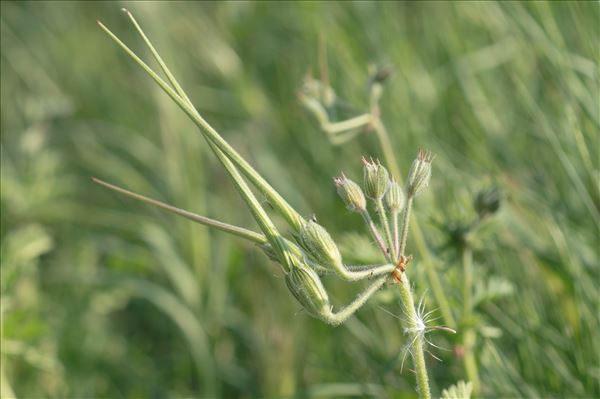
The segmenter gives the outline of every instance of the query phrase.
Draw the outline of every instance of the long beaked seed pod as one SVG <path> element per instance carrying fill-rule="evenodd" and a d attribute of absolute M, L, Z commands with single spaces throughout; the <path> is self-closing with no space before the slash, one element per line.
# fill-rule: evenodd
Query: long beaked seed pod
<path fill-rule="evenodd" d="M 389 181 L 389 174 L 386 168 L 378 161 L 368 160 L 363 157 L 362 160 L 363 161 L 364 183 L 365 194 L 370 198 L 376 200 L 380 200 L 385 194 L 388 189 Z"/>
<path fill-rule="evenodd" d="M 392 212 L 398 212 L 403 209 L 405 202 L 405 197 L 403 189 L 400 186 L 394 179 L 391 179 L 388 190 L 384 197 L 384 202 L 388 210 Z"/>
<path fill-rule="evenodd" d="M 326 291 L 317 273 L 301 261 L 299 261 L 284 278 L 287 286 L 290 291 L 307 312 L 314 317 L 320 318 L 326 309 L 330 308 L 330 302 Z"/>
<path fill-rule="evenodd" d="M 325 267 L 334 268 L 342 264 L 342 258 L 338 247 L 325 228 L 314 221 L 310 220 L 302 226 L 298 239 L 299 243 L 306 252 L 311 257 L 321 265 Z"/>
<path fill-rule="evenodd" d="M 292 256 L 298 257 L 299 258 L 303 258 L 304 254 L 301 249 L 301 248 L 292 242 L 282 237 L 282 239 L 284 246 L 284 252 L 288 253 Z M 273 248 L 271 244 L 267 242 L 268 243 L 260 244 L 259 246 L 270 260 L 279 263 L 282 261 L 279 256 Z"/>
<path fill-rule="evenodd" d="M 334 178 L 334 182 L 336 186 L 337 192 L 342 199 L 349 211 L 361 213 L 366 210 L 366 200 L 363 192 L 359 185 L 348 178 L 343 173 L 339 176 Z"/>
<path fill-rule="evenodd" d="M 428 186 L 431 175 L 431 163 L 435 156 L 431 152 L 420 149 L 416 158 L 413 162 L 408 175 L 406 187 L 406 192 L 409 198 L 412 198 L 418 195 Z"/>

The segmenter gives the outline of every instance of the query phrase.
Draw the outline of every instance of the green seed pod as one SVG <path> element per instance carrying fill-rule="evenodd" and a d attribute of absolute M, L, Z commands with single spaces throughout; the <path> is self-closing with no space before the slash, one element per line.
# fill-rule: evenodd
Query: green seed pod
<path fill-rule="evenodd" d="M 434 157 L 433 153 L 420 149 L 418 154 L 410 169 L 407 181 L 406 190 L 408 197 L 413 197 L 419 194 L 428 186 L 431 175 L 431 163 Z"/>
<path fill-rule="evenodd" d="M 389 174 L 386 168 L 381 165 L 379 161 L 368 160 L 363 157 L 364 185 L 366 196 L 377 201 L 384 196 L 388 188 L 389 182 Z"/>
<path fill-rule="evenodd" d="M 281 244 L 284 252 L 289 252 L 293 256 L 297 257 L 302 258 L 304 255 L 301 249 L 296 245 L 292 242 L 286 239 L 282 238 Z M 279 257 L 273 247 L 269 242 L 264 244 L 260 244 L 259 246 L 267 256 L 271 260 L 278 263 L 281 263 L 281 259 Z"/>
<path fill-rule="evenodd" d="M 397 182 L 393 179 L 391 179 L 388 190 L 384 197 L 384 201 L 387 208 L 390 212 L 399 212 L 404 207 L 405 201 L 405 196 L 403 190 Z"/>
<path fill-rule="evenodd" d="M 351 180 L 346 178 L 344 174 L 340 174 L 342 175 L 333 179 L 337 189 L 337 192 L 344 202 L 348 210 L 355 212 L 362 212 L 366 210 L 366 200 L 364 195 L 360 186 Z"/>
<path fill-rule="evenodd" d="M 311 220 L 303 225 L 298 236 L 298 242 L 307 253 L 311 257 L 321 265 L 325 267 L 334 267 L 342 263 L 342 257 L 336 244 L 324 227 L 312 220 Z"/>
<path fill-rule="evenodd" d="M 492 215 L 498 211 L 500 207 L 502 198 L 501 194 L 498 188 L 494 186 L 490 187 L 490 188 L 480 191 L 477 195 L 474 201 L 474 207 L 478 214 L 480 219 L 484 219 L 484 218 Z"/>
<path fill-rule="evenodd" d="M 328 295 L 318 275 L 303 262 L 298 262 L 285 277 L 286 284 L 293 295 L 310 315 L 317 317 L 326 309 L 330 306 Z"/>

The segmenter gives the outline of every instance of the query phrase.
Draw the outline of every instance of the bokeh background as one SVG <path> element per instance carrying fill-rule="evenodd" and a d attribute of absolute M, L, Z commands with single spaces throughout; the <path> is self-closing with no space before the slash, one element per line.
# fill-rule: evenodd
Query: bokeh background
<path fill-rule="evenodd" d="M 360 155 L 382 156 L 374 135 L 365 133 L 341 146 L 332 146 L 313 118 L 300 106 L 296 94 L 308 69 L 318 71 L 318 37 L 326 38 L 330 81 L 351 115 L 367 108 L 368 64 L 391 65 L 395 73 L 386 83 L 381 112 L 401 168 L 405 173 L 420 146 L 436 152 L 431 188 L 416 203 L 415 212 L 457 323 L 457 336 L 435 332 L 427 336 L 442 349 L 429 348 L 443 362 L 427 357 L 434 394 L 465 377 L 460 336 L 467 327 L 477 332 L 476 355 L 483 397 L 600 397 L 598 295 L 600 202 L 599 187 L 599 2 L 408 2 L 404 3 L 330 2 L 281 3 L 105 2 L 1 2 L 1 225 L 2 397 L 38 398 L 241 397 L 416 397 L 409 361 L 401 372 L 403 333 L 394 287 L 383 290 L 343 326 L 334 329 L 302 313 L 283 283 L 281 272 L 253 245 L 130 200 L 90 183 L 91 175 L 199 213 L 248 227 L 257 228 L 230 181 L 189 120 L 95 24 L 98 18 L 148 60 L 150 55 L 120 8 L 126 6 L 134 13 L 205 118 L 305 215 L 316 214 L 352 259 L 371 259 L 374 255 L 359 217 L 345 211 L 330 178 L 341 171 L 360 181 Z M 460 230 L 476 216 L 472 204 L 477 192 L 495 184 L 502 192 L 501 208 L 474 237 L 475 315 L 462 319 L 463 280 L 460 252 Z M 409 236 L 409 251 L 416 256 L 409 270 L 418 296 L 425 298 L 428 311 L 438 307 Z M 337 305 L 349 301 L 360 286 L 326 280 Z"/>

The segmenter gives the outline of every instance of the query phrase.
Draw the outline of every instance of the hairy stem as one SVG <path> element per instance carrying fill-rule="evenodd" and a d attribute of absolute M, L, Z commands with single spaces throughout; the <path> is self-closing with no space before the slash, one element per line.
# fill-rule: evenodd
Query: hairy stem
<path fill-rule="evenodd" d="M 349 304 L 345 307 L 336 312 L 331 311 L 328 313 L 320 316 L 324 321 L 335 326 L 341 324 L 366 302 L 371 296 L 385 284 L 389 277 L 387 276 L 380 277 L 372 283 Z"/>
<path fill-rule="evenodd" d="M 393 264 L 393 260 L 389 250 L 386 246 L 385 243 L 371 217 L 368 211 L 366 209 L 360 213 L 369 228 L 371 234 L 387 260 Z"/>
<path fill-rule="evenodd" d="M 396 252 L 392 238 L 391 232 L 388 219 L 387 214 L 383 205 L 383 200 L 379 199 L 375 201 L 376 203 L 377 213 L 379 214 L 380 222 L 386 236 L 387 246 L 391 252 L 391 256 L 394 261 L 397 260 Z"/>
<path fill-rule="evenodd" d="M 412 354 L 417 378 L 417 385 L 420 398 L 431 398 L 426 365 L 424 355 L 424 333 L 425 328 L 424 321 L 420 320 L 416 310 L 411 288 L 409 280 L 406 274 L 403 274 L 399 285 L 401 297 L 405 313 L 407 316 L 409 325 L 406 330 L 410 332 L 409 339 L 411 343 L 410 353 Z M 402 232 L 399 247 L 399 256 L 403 256 L 405 251 L 407 241 L 408 229 L 413 198 L 409 197 L 403 212 L 402 223 Z"/>
<path fill-rule="evenodd" d="M 399 228 L 398 219 L 399 213 L 397 210 L 393 210 L 391 214 L 392 223 L 393 235 L 393 247 L 396 254 L 398 256 L 400 252 L 399 249 Z"/>
<path fill-rule="evenodd" d="M 429 386 L 429 382 L 424 354 L 424 328 L 423 321 L 419 320 L 416 310 L 412 292 L 409 280 L 405 274 L 403 274 L 401 283 L 399 285 L 401 298 L 405 313 L 408 318 L 408 327 L 404 330 L 408 332 L 408 339 L 411 346 L 409 349 L 413 359 L 417 382 L 417 386 L 419 397 L 423 399 L 430 399 L 431 395 Z"/>
<path fill-rule="evenodd" d="M 400 256 L 404 255 L 407 241 L 409 224 L 411 213 L 412 204 L 413 198 L 409 197 L 406 204 L 402 214 L 402 221 L 401 225 L 402 227 L 401 234 L 399 242 L 399 248 L 398 252 Z"/>

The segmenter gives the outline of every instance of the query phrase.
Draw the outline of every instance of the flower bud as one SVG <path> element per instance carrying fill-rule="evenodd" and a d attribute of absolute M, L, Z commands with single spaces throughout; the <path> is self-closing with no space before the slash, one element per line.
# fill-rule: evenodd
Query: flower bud
<path fill-rule="evenodd" d="M 497 212 L 500 207 L 501 201 L 501 194 L 497 187 L 493 186 L 489 188 L 481 191 L 477 195 L 474 201 L 474 207 L 478 214 L 480 219 L 484 219 L 485 217 L 490 216 Z"/>
<path fill-rule="evenodd" d="M 344 174 L 340 174 L 342 175 L 333 179 L 337 189 L 337 192 L 344 202 L 348 210 L 355 212 L 362 212 L 366 210 L 366 200 L 360 186 L 351 180 L 346 178 Z"/>
<path fill-rule="evenodd" d="M 404 207 L 405 199 L 403 190 L 397 182 L 393 178 L 390 182 L 389 188 L 384 197 L 384 201 L 387 208 L 390 212 L 399 212 Z"/>
<path fill-rule="evenodd" d="M 385 194 L 388 188 L 389 182 L 389 174 L 385 167 L 381 165 L 379 161 L 368 160 L 363 157 L 362 159 L 364 166 L 363 170 L 364 172 L 364 186 L 367 197 L 376 200 L 381 199 Z"/>
<path fill-rule="evenodd" d="M 336 244 L 324 227 L 312 220 L 310 220 L 302 226 L 298 236 L 298 242 L 307 253 L 311 257 L 321 265 L 325 267 L 334 267 L 342 263 L 342 257 Z"/>
<path fill-rule="evenodd" d="M 318 275 L 304 263 L 297 263 L 285 277 L 285 281 L 290 291 L 307 312 L 313 316 L 318 317 L 326 309 L 330 306 L 328 295 Z"/>
<path fill-rule="evenodd" d="M 431 163 L 434 157 L 434 156 L 431 152 L 420 149 L 418 154 L 410 169 L 407 181 L 406 190 L 408 197 L 413 197 L 419 194 L 428 186 L 431 175 Z"/>

